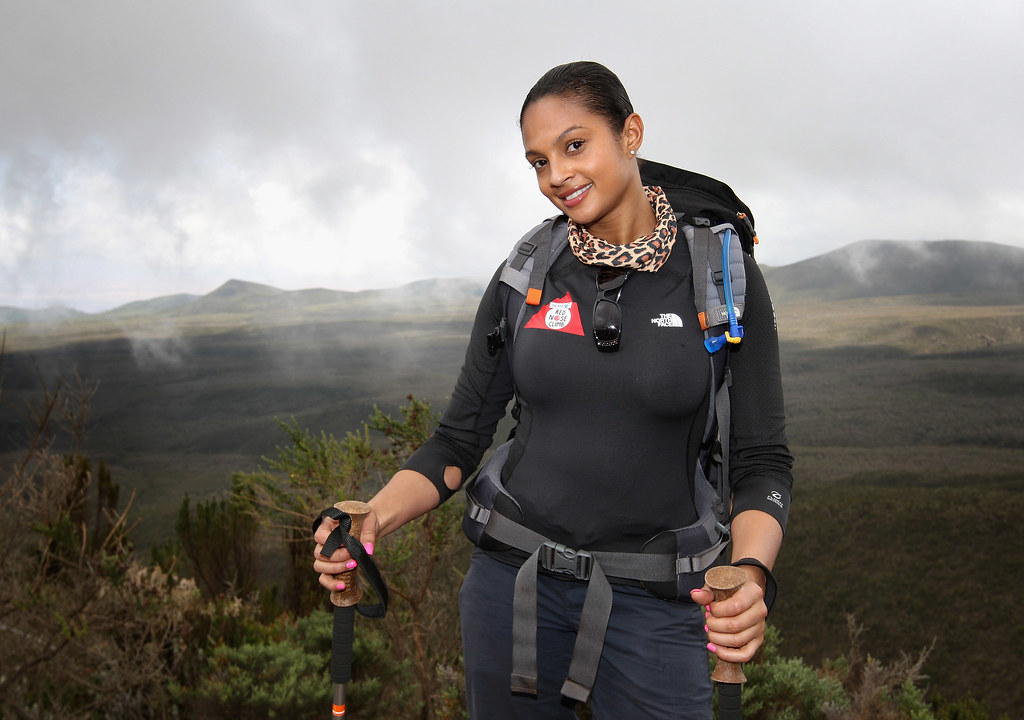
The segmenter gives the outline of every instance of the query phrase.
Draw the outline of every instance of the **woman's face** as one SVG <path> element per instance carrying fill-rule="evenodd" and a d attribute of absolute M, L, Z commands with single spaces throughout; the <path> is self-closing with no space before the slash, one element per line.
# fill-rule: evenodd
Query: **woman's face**
<path fill-rule="evenodd" d="M 625 210 L 623 206 L 637 178 L 637 168 L 631 152 L 637 149 L 642 138 L 642 126 L 637 115 L 629 117 L 621 134 L 614 132 L 605 117 L 588 111 L 575 99 L 548 95 L 530 104 L 524 113 L 521 128 L 527 160 L 535 170 L 540 190 L 558 210 L 599 237 L 604 237 L 600 228 L 614 223 L 615 217 Z"/>

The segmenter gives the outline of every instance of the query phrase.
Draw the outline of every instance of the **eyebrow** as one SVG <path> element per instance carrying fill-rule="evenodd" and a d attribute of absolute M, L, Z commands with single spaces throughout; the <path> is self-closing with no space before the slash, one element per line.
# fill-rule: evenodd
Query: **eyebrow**
<path fill-rule="evenodd" d="M 578 125 L 574 125 L 563 131 L 560 135 L 556 137 L 553 144 L 558 144 L 568 135 L 578 130 L 585 129 L 584 126 Z M 527 158 L 532 154 L 541 154 L 533 150 L 527 150 L 525 154 Z"/>

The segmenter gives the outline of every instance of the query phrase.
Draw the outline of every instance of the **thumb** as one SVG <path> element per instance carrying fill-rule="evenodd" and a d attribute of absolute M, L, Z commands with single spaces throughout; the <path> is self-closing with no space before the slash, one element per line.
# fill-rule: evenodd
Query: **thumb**
<path fill-rule="evenodd" d="M 691 600 L 697 604 L 706 606 L 714 600 L 714 594 L 706 584 L 704 587 L 695 589 L 690 592 Z"/>
<path fill-rule="evenodd" d="M 377 539 L 378 528 L 378 524 L 375 512 L 371 509 L 364 519 L 360 532 L 359 541 L 369 556 L 374 554 L 374 546 Z"/>

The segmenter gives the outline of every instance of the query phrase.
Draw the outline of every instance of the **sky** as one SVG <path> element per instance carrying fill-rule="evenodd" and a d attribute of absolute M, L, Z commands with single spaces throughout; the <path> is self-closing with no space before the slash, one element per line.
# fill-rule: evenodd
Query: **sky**
<path fill-rule="evenodd" d="M 525 231 L 553 213 L 524 158 L 517 120 L 523 99 L 534 82 L 551 66 L 580 59 L 601 61 L 620 76 L 646 126 L 641 156 L 715 176 L 730 184 L 753 210 L 761 242 L 755 255 L 763 265 L 788 265 L 863 240 L 984 240 L 1024 247 L 1024 5 L 1017 0 L 859 0 L 552 2 L 533 0 L 390 1 L 290 0 L 0 0 L 0 306 L 36 308 L 61 305 L 96 313 L 128 302 L 179 293 L 207 294 L 231 278 L 292 290 L 315 287 L 347 290 L 394 287 L 429 277 L 488 277 Z"/>

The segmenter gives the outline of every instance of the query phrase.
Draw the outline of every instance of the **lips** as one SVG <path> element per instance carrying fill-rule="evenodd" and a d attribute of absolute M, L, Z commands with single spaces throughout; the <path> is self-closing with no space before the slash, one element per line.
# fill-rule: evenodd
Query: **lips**
<path fill-rule="evenodd" d="M 568 207 L 573 207 L 580 203 L 587 193 L 592 187 L 592 183 L 588 183 L 588 184 L 574 189 L 565 195 L 559 196 L 567 208 Z"/>

